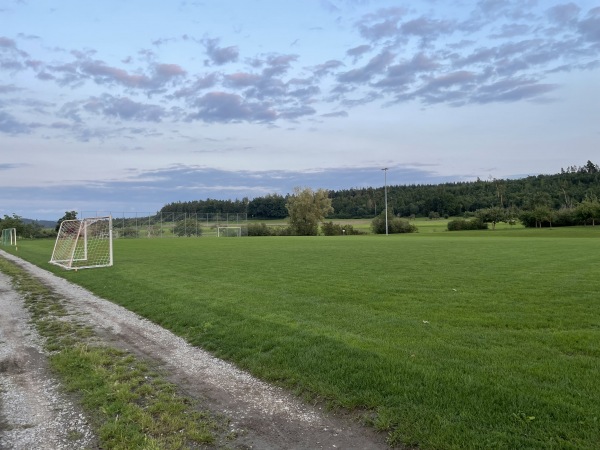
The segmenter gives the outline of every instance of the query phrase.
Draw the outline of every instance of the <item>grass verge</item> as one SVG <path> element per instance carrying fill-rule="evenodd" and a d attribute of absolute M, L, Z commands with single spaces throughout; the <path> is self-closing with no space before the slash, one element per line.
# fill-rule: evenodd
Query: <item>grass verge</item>
<path fill-rule="evenodd" d="M 83 325 L 67 313 L 61 299 L 39 281 L 5 259 L 0 258 L 0 270 L 11 277 L 15 286 L 24 297 L 34 325 L 44 339 L 51 367 L 58 375 L 67 391 L 73 392 L 79 397 L 102 448 L 119 449 L 166 449 L 199 448 L 217 442 L 219 434 L 226 429 L 226 420 L 201 411 L 192 401 L 178 393 L 174 385 L 167 382 L 145 362 L 122 350 L 97 344 L 92 328 Z"/>

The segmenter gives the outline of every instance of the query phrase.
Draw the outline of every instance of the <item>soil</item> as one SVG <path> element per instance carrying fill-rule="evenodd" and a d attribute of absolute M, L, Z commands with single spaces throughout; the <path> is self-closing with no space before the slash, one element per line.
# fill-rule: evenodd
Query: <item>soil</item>
<path fill-rule="evenodd" d="M 183 393 L 198 400 L 203 407 L 230 419 L 230 430 L 236 438 L 226 444 L 230 449 L 386 449 L 385 436 L 361 425 L 353 415 L 327 411 L 321 406 L 307 405 L 288 392 L 259 380 L 229 363 L 215 358 L 201 349 L 190 345 L 167 330 L 115 304 L 96 296 L 84 289 L 0 250 L 0 255 L 15 262 L 61 296 L 65 307 L 80 320 L 93 326 L 98 336 L 109 345 L 120 347 L 149 361 L 178 386 Z M 40 339 L 28 323 L 29 317 L 23 305 L 23 298 L 12 289 L 9 278 L 0 273 L 0 449 L 65 449 L 98 448 L 98 444 L 80 408 L 61 391 L 59 383 L 50 373 Z"/>

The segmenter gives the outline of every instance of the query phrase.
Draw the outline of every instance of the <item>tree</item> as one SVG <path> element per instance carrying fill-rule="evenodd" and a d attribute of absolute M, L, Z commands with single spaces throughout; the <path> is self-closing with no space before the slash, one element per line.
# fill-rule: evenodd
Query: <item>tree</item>
<path fill-rule="evenodd" d="M 286 203 L 285 198 L 276 194 L 270 194 L 263 197 L 258 197 L 249 202 L 248 205 L 247 212 L 249 216 L 254 218 L 273 219 L 285 218 L 287 216 Z"/>
<path fill-rule="evenodd" d="M 309 188 L 302 189 L 296 186 L 293 195 L 289 197 L 286 206 L 289 216 L 289 221 L 291 230 L 294 235 L 309 236 L 314 236 L 318 234 L 318 225 L 327 215 L 333 213 L 334 209 L 331 205 L 332 201 L 328 196 L 328 191 L 321 189 L 314 191 Z"/>
<path fill-rule="evenodd" d="M 596 220 L 600 220 L 600 203 L 597 198 L 591 196 L 587 196 L 581 203 L 576 206 L 575 212 L 577 217 L 581 222 L 585 224 L 591 221 L 593 227 Z"/>
<path fill-rule="evenodd" d="M 25 220 L 16 214 L 13 214 L 12 217 L 4 215 L 4 219 L 0 218 L 0 230 L 8 228 L 15 228 L 16 232 L 19 237 L 33 238 L 38 237 L 45 237 L 46 234 L 39 223 L 35 221 L 29 221 L 26 224 Z"/>
<path fill-rule="evenodd" d="M 68 220 L 73 220 L 77 219 L 77 212 L 75 211 L 67 211 L 64 216 L 57 221 L 57 224 L 54 230 L 58 232 L 63 221 Z"/>
<path fill-rule="evenodd" d="M 496 223 L 506 221 L 506 210 L 501 207 L 491 207 L 493 208 L 481 209 L 476 212 L 477 217 L 484 223 L 492 223 L 492 230 L 495 230 Z"/>
<path fill-rule="evenodd" d="M 12 217 L 4 214 L 4 219 L 0 219 L 0 230 L 5 229 L 11 228 L 15 228 L 17 235 L 22 236 L 25 230 L 25 225 L 21 217 L 15 214 L 14 213 Z"/>

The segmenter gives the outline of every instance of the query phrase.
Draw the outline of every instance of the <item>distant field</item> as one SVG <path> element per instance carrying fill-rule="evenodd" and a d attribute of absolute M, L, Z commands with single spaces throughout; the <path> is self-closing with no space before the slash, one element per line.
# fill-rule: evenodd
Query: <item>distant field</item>
<path fill-rule="evenodd" d="M 140 239 L 115 241 L 115 267 L 67 273 L 47 264 L 52 248 L 52 241 L 22 241 L 18 254 L 154 321 L 189 340 L 267 380 L 286 386 L 307 397 L 361 412 L 369 424 L 389 434 L 390 443 L 414 445 L 424 449 L 455 448 L 598 448 L 600 437 L 600 345 L 600 227 L 530 230 L 521 228 L 466 232 L 442 232 L 445 225 L 415 234 L 380 236 Z"/>

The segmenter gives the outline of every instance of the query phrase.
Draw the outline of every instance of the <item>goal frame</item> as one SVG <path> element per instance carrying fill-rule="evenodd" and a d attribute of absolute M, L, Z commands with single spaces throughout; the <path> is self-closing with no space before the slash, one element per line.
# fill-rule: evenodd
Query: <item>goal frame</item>
<path fill-rule="evenodd" d="M 2 230 L 2 244 L 4 245 L 15 246 L 17 245 L 17 239 L 16 228 L 6 228 Z"/>
<path fill-rule="evenodd" d="M 68 270 L 74 270 L 91 268 L 108 267 L 113 266 L 113 249 L 112 216 L 104 216 L 70 220 L 65 220 L 61 223 L 49 263 L 59 266 Z M 90 253 L 90 240 L 94 240 L 94 236 L 89 236 L 89 227 L 101 221 L 107 221 L 106 234 L 98 238 L 99 242 L 102 238 L 108 242 L 103 249 L 107 254 L 101 261 L 91 261 L 87 264 Z"/>
<path fill-rule="evenodd" d="M 217 229 L 217 237 L 241 237 L 242 235 L 242 227 L 240 226 L 218 226 Z M 237 230 L 236 236 L 232 236 L 228 234 L 226 235 L 223 234 L 222 230 Z"/>

